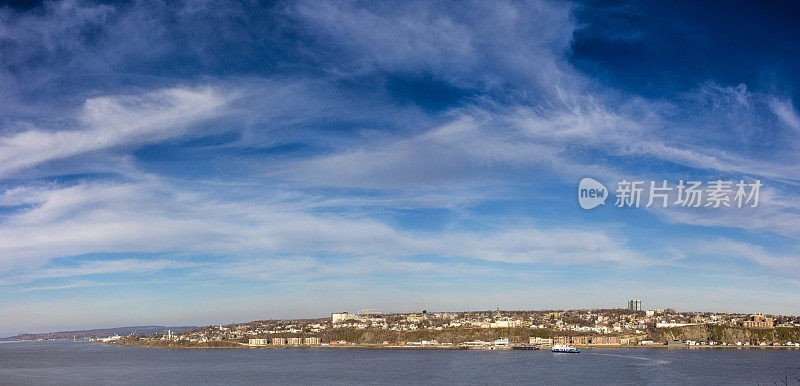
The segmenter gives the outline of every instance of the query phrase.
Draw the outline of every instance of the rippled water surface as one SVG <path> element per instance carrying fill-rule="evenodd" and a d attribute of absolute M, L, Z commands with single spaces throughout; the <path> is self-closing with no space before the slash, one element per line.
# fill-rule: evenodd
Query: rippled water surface
<path fill-rule="evenodd" d="M 257 384 L 262 383 L 285 384 L 405 384 L 413 383 L 440 384 L 524 384 L 537 383 L 560 384 L 733 384 L 797 384 L 800 380 L 800 350 L 780 349 L 658 349 L 640 348 L 618 349 L 588 349 L 579 354 L 557 354 L 542 350 L 535 351 L 388 350 L 319 348 L 311 349 L 174 350 L 118 347 L 97 344 L 61 341 L 57 342 L 0 342 L 0 384 Z"/>

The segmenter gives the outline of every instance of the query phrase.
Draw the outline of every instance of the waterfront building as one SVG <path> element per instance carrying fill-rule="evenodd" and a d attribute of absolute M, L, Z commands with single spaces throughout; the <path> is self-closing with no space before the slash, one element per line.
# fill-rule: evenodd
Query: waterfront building
<path fill-rule="evenodd" d="M 529 339 L 529 343 L 533 345 L 544 345 L 549 346 L 553 344 L 553 339 L 551 338 L 531 337 Z"/>
<path fill-rule="evenodd" d="M 616 336 L 594 336 L 590 338 L 590 344 L 597 345 L 616 345 L 620 344 L 620 339 Z"/>
<path fill-rule="evenodd" d="M 621 344 L 620 338 L 616 336 L 559 336 L 552 339 L 553 344 L 568 345 L 617 345 Z M 531 338 L 531 343 L 533 343 L 533 338 Z"/>
<path fill-rule="evenodd" d="M 499 338 L 494 341 L 493 344 L 497 346 L 505 346 L 509 345 L 509 339 L 507 338 Z"/>
<path fill-rule="evenodd" d="M 468 342 L 464 342 L 463 345 L 466 346 L 487 346 L 491 344 L 491 342 L 481 341 L 472 341 Z"/>
<path fill-rule="evenodd" d="M 585 345 L 589 344 L 589 337 L 585 336 L 573 336 L 575 337 L 571 337 L 571 344 Z"/>
<path fill-rule="evenodd" d="M 274 345 L 286 345 L 287 343 L 287 342 L 286 338 L 272 338 L 271 340 L 271 344 Z"/>
<path fill-rule="evenodd" d="M 303 339 L 298 337 L 289 337 L 291 338 L 286 338 L 286 344 L 289 345 L 300 345 L 303 343 Z"/>
<path fill-rule="evenodd" d="M 321 343 L 321 339 L 318 337 L 308 337 L 303 339 L 303 344 L 308 345 L 320 345 Z"/>
<path fill-rule="evenodd" d="M 268 339 L 256 339 L 252 338 L 250 339 L 249 340 L 249 345 L 252 346 L 265 346 L 269 344 L 270 340 Z"/>

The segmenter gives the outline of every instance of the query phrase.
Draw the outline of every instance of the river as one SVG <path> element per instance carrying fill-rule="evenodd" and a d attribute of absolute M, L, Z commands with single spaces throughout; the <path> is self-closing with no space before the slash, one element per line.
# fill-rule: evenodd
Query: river
<path fill-rule="evenodd" d="M 547 351 L 415 350 L 346 349 L 332 348 L 258 349 L 205 349 L 175 350 L 111 346 L 67 341 L 0 343 L 0 384 L 144 384 L 324 384 L 521 384 L 541 383 L 554 384 L 784 384 L 785 379 L 796 385 L 800 376 L 800 349 L 667 349 L 645 348 L 588 349 L 579 354 L 558 354 Z"/>

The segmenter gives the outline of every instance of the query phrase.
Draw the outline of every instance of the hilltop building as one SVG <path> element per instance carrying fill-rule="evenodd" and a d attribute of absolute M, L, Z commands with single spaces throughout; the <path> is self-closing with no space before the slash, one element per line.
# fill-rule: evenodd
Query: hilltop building
<path fill-rule="evenodd" d="M 774 324 L 773 318 L 767 317 L 763 315 L 759 314 L 752 314 L 749 319 L 742 322 L 744 327 L 749 328 L 773 328 Z"/>
<path fill-rule="evenodd" d="M 339 312 L 337 313 L 332 313 L 331 319 L 333 324 L 341 323 L 353 318 L 353 315 L 351 315 L 347 312 Z"/>

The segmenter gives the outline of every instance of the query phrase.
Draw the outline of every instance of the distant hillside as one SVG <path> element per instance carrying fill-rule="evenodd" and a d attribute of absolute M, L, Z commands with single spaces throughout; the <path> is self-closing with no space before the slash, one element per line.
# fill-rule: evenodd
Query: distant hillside
<path fill-rule="evenodd" d="M 160 333 L 170 330 L 174 332 L 178 332 L 196 328 L 196 326 L 132 326 L 128 327 L 122 327 L 99 329 L 68 331 L 54 332 L 34 334 L 22 334 L 15 336 L 0 339 L 0 341 L 20 340 L 24 341 L 39 340 L 73 339 L 73 337 L 77 339 L 83 339 L 102 338 L 115 335 L 128 335 L 133 334 L 144 335 Z"/>

